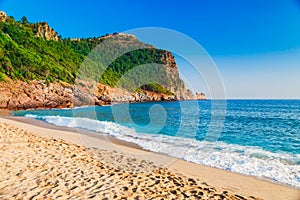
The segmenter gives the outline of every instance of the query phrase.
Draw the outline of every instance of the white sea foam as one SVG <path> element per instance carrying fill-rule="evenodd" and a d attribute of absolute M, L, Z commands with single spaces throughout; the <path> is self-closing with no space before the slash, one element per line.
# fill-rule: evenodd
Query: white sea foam
<path fill-rule="evenodd" d="M 282 152 L 273 153 L 273 152 L 266 151 L 258 147 L 236 145 L 219 142 L 214 143 L 202 141 L 197 141 L 193 139 L 155 134 L 148 134 L 138 133 L 132 128 L 125 127 L 112 122 L 99 121 L 86 118 L 80 118 L 53 116 L 40 116 L 27 114 L 26 117 L 40 119 L 52 124 L 59 126 L 64 126 L 84 129 L 108 134 L 114 136 L 119 139 L 137 144 L 145 149 L 156 152 L 164 153 L 168 155 L 195 163 L 202 164 L 227 170 L 243 174 L 267 178 L 286 184 L 300 188 L 300 154 L 294 155 Z"/>

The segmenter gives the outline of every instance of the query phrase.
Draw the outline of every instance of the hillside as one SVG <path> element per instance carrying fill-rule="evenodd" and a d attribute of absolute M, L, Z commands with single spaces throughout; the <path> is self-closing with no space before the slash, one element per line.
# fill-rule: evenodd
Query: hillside
<path fill-rule="evenodd" d="M 0 21 L 0 80 L 3 94 L 0 100 L 0 107 L 16 107 L 20 108 L 41 107 L 66 107 L 74 106 L 74 101 L 78 105 L 91 104 L 96 100 L 98 105 L 118 101 L 135 101 L 168 100 L 187 99 L 192 98 L 191 93 L 186 89 L 182 80 L 180 79 L 174 57 L 170 52 L 158 49 L 152 46 L 139 41 L 135 36 L 116 33 L 100 37 L 75 39 L 62 38 L 45 22 L 35 23 L 31 23 L 24 17 L 19 21 L 2 14 Z M 27 106 L 23 106 L 25 101 L 13 99 L 25 92 L 21 89 L 33 87 L 38 89 L 41 83 L 44 89 L 48 87 L 58 87 L 60 92 L 67 93 L 63 105 L 49 102 L 46 96 L 40 95 L 42 99 L 38 100 L 33 96 L 27 95 Z M 124 75 L 133 70 L 137 66 L 144 65 L 151 63 L 156 63 L 166 66 L 158 68 L 153 72 L 152 68 L 144 68 L 143 74 L 140 69 L 133 75 L 129 73 L 128 78 L 124 79 Z M 84 64 L 87 60 L 97 64 L 95 68 L 88 68 L 84 74 L 80 72 L 86 67 Z M 93 90 L 86 88 L 90 78 L 97 82 L 97 88 Z M 105 46 L 105 51 L 101 52 L 91 59 L 92 52 L 100 46 Z M 109 63 L 105 60 L 116 54 L 116 52 L 127 52 Z M 85 96 L 90 100 L 86 101 L 75 97 L 79 95 L 81 97 Z M 17 93 L 11 87 L 21 85 Z M 30 102 L 41 102 L 37 105 L 30 106 Z M 81 86 L 77 86 L 78 78 L 80 78 Z M 145 72 L 149 78 L 145 80 Z M 157 74 L 161 75 L 157 79 Z M 137 50 L 130 51 L 132 48 Z"/>

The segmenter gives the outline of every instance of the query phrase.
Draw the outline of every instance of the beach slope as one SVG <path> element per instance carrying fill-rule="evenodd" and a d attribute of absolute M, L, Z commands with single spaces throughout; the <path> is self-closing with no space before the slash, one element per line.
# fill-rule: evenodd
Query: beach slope
<path fill-rule="evenodd" d="M 144 151 L 124 143 L 115 142 L 109 146 L 107 140 L 87 135 L 80 135 L 74 132 L 63 130 L 56 130 L 0 117 L 0 151 L 1 155 L 0 180 L 0 199 L 44 199 L 48 198 L 61 199 L 73 198 L 78 199 L 113 199 L 185 199 L 278 199 L 298 199 L 300 195 L 299 190 L 244 176 L 179 160 L 173 160 L 167 156 Z M 162 167 L 162 160 L 170 163 L 168 168 Z M 88 146 L 82 142 L 90 141 Z"/>

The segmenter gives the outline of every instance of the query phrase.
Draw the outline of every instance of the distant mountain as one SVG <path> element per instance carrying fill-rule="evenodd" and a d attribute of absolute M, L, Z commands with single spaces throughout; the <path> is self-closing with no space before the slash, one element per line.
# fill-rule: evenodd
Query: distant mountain
<path fill-rule="evenodd" d="M 74 100 L 78 105 L 91 104 L 96 100 L 98 104 L 102 104 L 120 101 L 135 101 L 170 100 L 189 99 L 193 98 L 191 92 L 186 89 L 183 81 L 180 79 L 174 57 L 171 53 L 165 50 L 158 49 L 153 46 L 139 41 L 135 36 L 131 35 L 115 33 L 100 37 L 75 39 L 63 38 L 56 33 L 46 22 L 34 23 L 30 23 L 24 16 L 20 21 L 16 21 L 11 17 L 7 17 L 4 12 L 0 12 L 0 79 L 2 90 L 8 89 L 14 85 L 23 88 L 29 87 L 39 88 L 38 85 L 42 84 L 45 91 L 45 87 L 56 87 L 63 91 L 67 88 L 68 94 L 63 102 L 57 103 L 49 103 L 49 96 L 45 95 L 39 100 L 28 94 L 26 100 L 16 100 L 12 104 L 13 99 L 23 94 L 22 90 L 15 93 L 5 91 L 6 96 L 0 97 L 0 107 L 20 108 L 41 107 L 69 107 L 74 106 Z M 86 73 L 80 73 L 87 66 L 82 64 L 87 60 L 91 60 L 90 56 L 100 44 L 105 47 L 105 51 L 98 53 L 92 60 L 96 67 L 86 69 Z M 88 85 L 90 77 L 97 82 L 97 90 L 91 90 L 84 86 L 76 86 L 77 79 L 80 78 L 80 83 Z M 150 68 L 152 67 L 137 68 L 138 71 L 130 74 L 137 66 L 145 65 L 153 63 L 160 64 L 166 67 Z M 128 52 L 113 60 L 110 64 L 105 63 L 109 56 L 114 56 L 118 52 Z M 76 98 L 74 91 L 80 91 L 77 96 L 89 96 L 90 101 L 82 101 L 82 98 Z M 147 75 L 147 81 L 145 78 L 145 72 Z"/>

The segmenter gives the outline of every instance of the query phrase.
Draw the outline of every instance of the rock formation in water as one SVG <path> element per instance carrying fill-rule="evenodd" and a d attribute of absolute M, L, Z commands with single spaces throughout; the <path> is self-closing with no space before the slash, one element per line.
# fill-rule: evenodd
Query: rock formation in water
<path fill-rule="evenodd" d="M 195 95 L 195 99 L 200 100 L 206 100 L 206 97 L 204 93 L 196 93 Z"/>

